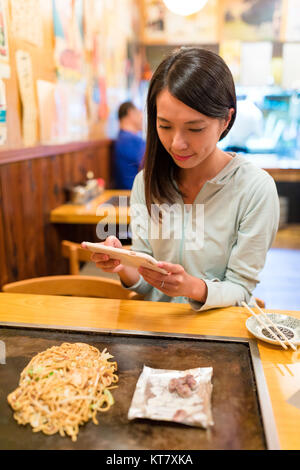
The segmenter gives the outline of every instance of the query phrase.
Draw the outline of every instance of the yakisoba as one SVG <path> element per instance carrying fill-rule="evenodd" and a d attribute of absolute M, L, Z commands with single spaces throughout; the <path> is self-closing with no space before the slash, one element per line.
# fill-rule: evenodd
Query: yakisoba
<path fill-rule="evenodd" d="M 105 349 L 101 352 L 95 347 L 82 343 L 64 343 L 60 346 L 54 346 L 34 356 L 21 374 L 18 388 L 7 396 L 10 405 L 15 412 L 14 417 L 19 424 L 23 425 L 30 424 L 35 432 L 41 431 L 49 436 L 59 432 L 62 437 L 66 434 L 76 441 L 80 426 L 90 419 L 97 425 L 97 412 L 105 412 L 115 403 L 110 391 L 118 381 L 118 377 L 115 373 L 117 369 L 117 363 L 108 361 L 113 357 Z"/>

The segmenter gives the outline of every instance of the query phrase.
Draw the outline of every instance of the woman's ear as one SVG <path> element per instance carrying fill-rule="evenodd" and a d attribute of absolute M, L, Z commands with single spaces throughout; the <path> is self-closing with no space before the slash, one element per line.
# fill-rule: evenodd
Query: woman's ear
<path fill-rule="evenodd" d="M 223 133 L 227 128 L 228 126 L 231 121 L 233 115 L 235 111 L 235 109 L 234 108 L 230 108 L 229 110 L 227 119 L 225 119 Z"/>

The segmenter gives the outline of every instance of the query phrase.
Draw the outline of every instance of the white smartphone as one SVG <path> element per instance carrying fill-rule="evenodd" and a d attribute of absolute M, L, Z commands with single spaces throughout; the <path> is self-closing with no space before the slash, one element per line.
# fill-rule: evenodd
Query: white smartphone
<path fill-rule="evenodd" d="M 124 249 L 107 246 L 101 243 L 97 243 L 83 242 L 81 246 L 85 247 L 94 253 L 99 253 L 108 255 L 110 258 L 119 260 L 124 265 L 137 268 L 142 267 L 148 268 L 163 274 L 168 274 L 167 271 L 157 266 L 158 262 L 155 258 L 147 254 L 142 253 Z"/>

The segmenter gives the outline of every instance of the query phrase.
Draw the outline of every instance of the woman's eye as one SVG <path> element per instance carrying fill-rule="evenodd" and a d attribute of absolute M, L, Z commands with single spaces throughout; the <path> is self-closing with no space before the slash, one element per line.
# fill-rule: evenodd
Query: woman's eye
<path fill-rule="evenodd" d="M 162 129 L 170 129 L 170 127 L 166 126 L 159 125 L 159 128 Z"/>
<path fill-rule="evenodd" d="M 192 132 L 200 132 L 204 129 L 200 128 L 202 129 L 188 129 Z"/>

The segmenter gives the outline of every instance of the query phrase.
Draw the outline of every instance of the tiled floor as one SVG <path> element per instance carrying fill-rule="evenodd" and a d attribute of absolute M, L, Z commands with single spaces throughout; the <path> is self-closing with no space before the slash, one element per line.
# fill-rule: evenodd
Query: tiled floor
<path fill-rule="evenodd" d="M 268 252 L 265 266 L 260 276 L 261 282 L 254 291 L 254 295 L 264 300 L 268 309 L 296 310 L 300 310 L 300 250 L 282 249 L 273 248 Z M 81 271 L 83 275 L 96 275 L 111 277 L 118 280 L 118 275 L 107 275 L 95 267 L 94 263 L 87 263 Z"/>
<path fill-rule="evenodd" d="M 268 252 L 265 266 L 260 276 L 261 281 L 254 291 L 254 295 L 264 300 L 268 309 L 300 310 L 300 250 L 282 249 L 273 248 Z"/>

